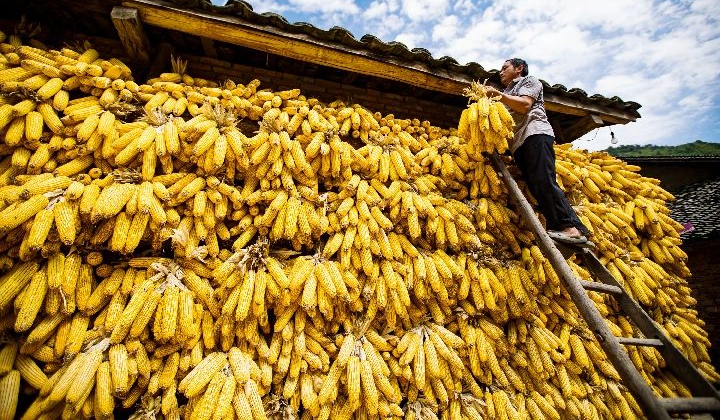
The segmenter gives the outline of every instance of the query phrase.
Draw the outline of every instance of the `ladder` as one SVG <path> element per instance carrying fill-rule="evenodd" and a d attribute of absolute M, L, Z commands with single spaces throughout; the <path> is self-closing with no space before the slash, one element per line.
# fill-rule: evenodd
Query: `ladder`
<path fill-rule="evenodd" d="M 601 346 L 626 386 L 648 418 L 659 420 L 669 420 L 672 413 L 704 413 L 720 415 L 720 394 L 712 385 L 677 348 L 639 305 L 588 248 L 573 247 L 555 243 L 548 235 L 534 211 L 498 154 L 494 153 L 491 157 L 495 166 L 508 188 L 510 195 L 516 203 L 522 216 L 536 236 L 540 248 L 555 270 L 582 316 L 597 338 Z M 651 346 L 656 348 L 665 360 L 667 368 L 681 381 L 687 386 L 694 397 L 688 398 L 660 398 L 655 395 L 650 387 L 635 367 L 623 346 Z M 615 297 L 621 310 L 627 315 L 642 333 L 645 338 L 627 338 L 614 336 L 586 290 L 609 294 Z M 575 276 L 561 250 L 567 254 L 578 253 L 597 282 L 584 281 Z"/>

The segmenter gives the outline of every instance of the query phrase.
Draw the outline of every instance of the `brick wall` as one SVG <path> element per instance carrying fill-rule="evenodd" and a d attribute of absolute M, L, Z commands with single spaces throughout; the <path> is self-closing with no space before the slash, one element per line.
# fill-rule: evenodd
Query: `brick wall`
<path fill-rule="evenodd" d="M 712 361 L 716 369 L 720 369 L 720 263 L 718 257 L 720 250 L 720 239 L 697 240 L 684 244 L 683 248 L 689 257 L 688 265 L 693 275 L 688 280 L 689 284 L 693 291 L 693 297 L 698 300 L 697 307 L 700 318 L 706 322 L 705 327 L 712 343 L 710 350 Z"/>
<path fill-rule="evenodd" d="M 378 111 L 384 115 L 391 113 L 397 118 L 417 118 L 421 120 L 429 120 L 431 124 L 445 128 L 456 126 L 462 109 L 460 108 L 418 99 L 412 96 L 399 95 L 316 78 L 301 76 L 289 73 L 270 70 L 206 57 L 184 56 L 188 61 L 188 74 L 193 76 L 206 78 L 214 81 L 230 79 L 238 83 L 246 83 L 253 79 L 261 80 L 260 88 L 269 88 L 275 90 L 281 90 L 299 88 L 305 96 L 317 98 L 326 103 L 338 100 L 342 100 L 349 104 L 357 103 L 364 106 L 373 112 Z"/>

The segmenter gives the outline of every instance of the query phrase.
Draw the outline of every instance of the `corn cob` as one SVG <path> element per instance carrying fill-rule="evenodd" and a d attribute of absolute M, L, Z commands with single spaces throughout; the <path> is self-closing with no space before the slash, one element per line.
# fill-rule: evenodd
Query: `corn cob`
<path fill-rule="evenodd" d="M 21 376 L 19 371 L 13 370 L 3 377 L 0 381 L 0 419 L 6 420 L 10 420 L 14 418 L 16 412 L 20 390 L 20 380 Z"/>

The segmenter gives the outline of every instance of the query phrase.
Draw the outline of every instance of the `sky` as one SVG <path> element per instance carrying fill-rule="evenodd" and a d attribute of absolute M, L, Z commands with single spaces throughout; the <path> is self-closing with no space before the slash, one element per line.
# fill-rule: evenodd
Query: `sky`
<path fill-rule="evenodd" d="M 488 69 L 498 69 L 506 58 L 521 57 L 529 63 L 530 74 L 548 82 L 583 89 L 590 95 L 595 94 L 641 103 L 641 118 L 628 124 L 601 128 L 591 132 L 574 143 L 582 149 L 599 150 L 612 146 L 610 131 L 614 132 L 618 146 L 634 144 L 677 145 L 698 140 L 720 143 L 720 0 L 604 0 L 600 1 L 550 0 L 248 0 L 255 12 L 274 12 L 282 15 L 291 22 L 308 22 L 322 29 L 338 26 L 346 28 L 358 39 L 365 34 L 372 34 L 384 41 L 399 41 L 410 48 L 421 47 L 429 50 L 434 57 L 451 56 L 461 63 L 476 62 Z M 211 0 L 221 4 L 226 0 Z"/>

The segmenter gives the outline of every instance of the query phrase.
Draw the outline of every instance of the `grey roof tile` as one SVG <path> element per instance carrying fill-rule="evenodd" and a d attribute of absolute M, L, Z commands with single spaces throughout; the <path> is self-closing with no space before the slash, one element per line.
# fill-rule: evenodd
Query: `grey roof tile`
<path fill-rule="evenodd" d="M 672 218 L 681 223 L 690 222 L 695 230 L 685 233 L 680 236 L 687 241 L 720 237 L 720 176 L 712 179 L 688 185 L 682 188 L 675 193 L 676 200 L 669 204 Z"/>

